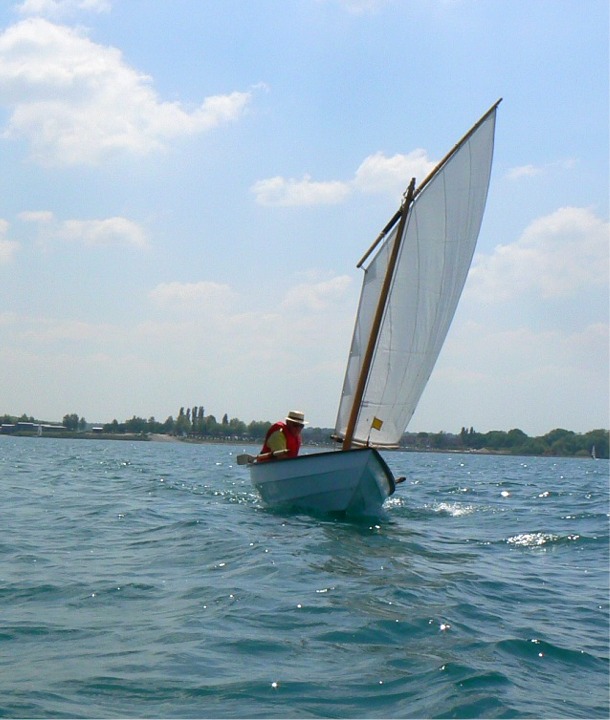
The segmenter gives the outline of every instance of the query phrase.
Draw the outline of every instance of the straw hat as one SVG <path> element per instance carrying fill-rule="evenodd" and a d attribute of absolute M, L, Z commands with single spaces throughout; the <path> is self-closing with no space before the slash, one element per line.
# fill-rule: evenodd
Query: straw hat
<path fill-rule="evenodd" d="M 303 411 L 290 411 L 285 419 L 288 422 L 290 422 L 304 426 L 309 423 L 303 418 L 305 417 Z"/>

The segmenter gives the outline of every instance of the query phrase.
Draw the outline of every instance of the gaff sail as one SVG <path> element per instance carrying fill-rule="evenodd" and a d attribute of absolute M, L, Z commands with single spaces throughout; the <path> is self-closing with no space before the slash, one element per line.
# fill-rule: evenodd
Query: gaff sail
<path fill-rule="evenodd" d="M 431 374 L 454 316 L 471 263 L 482 221 L 488 192 L 493 154 L 497 102 L 408 198 L 395 217 L 396 221 L 365 268 L 362 290 L 335 429 L 338 438 L 349 438 L 348 447 L 351 443 L 385 447 L 397 445 L 411 418 Z M 374 331 L 372 353 L 366 351 Z M 382 288 L 389 288 L 387 298 L 382 296 Z M 376 317 L 382 319 L 377 329 Z"/>

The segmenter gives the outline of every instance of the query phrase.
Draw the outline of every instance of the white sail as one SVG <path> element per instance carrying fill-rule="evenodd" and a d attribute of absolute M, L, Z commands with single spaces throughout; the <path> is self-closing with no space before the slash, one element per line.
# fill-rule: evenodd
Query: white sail
<path fill-rule="evenodd" d="M 401 245 L 368 375 L 353 432 L 353 443 L 392 447 L 398 443 L 412 416 L 439 354 L 455 312 L 471 263 L 484 212 L 490 178 L 495 126 L 496 104 L 423 184 L 409 208 L 406 223 L 397 222 L 365 270 L 362 291 L 335 430 L 338 437 L 345 437 L 382 286 L 397 233 L 402 229 Z"/>

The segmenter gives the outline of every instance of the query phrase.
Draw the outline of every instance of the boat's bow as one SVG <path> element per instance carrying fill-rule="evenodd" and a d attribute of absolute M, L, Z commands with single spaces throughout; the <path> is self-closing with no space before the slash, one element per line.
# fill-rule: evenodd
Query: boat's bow
<path fill-rule="evenodd" d="M 273 506 L 290 506 L 318 512 L 344 512 L 350 515 L 375 515 L 379 513 L 385 500 L 394 492 L 396 483 L 393 474 L 380 454 L 371 448 L 357 450 L 316 453 L 291 459 L 260 463 L 254 463 L 249 466 L 252 482 L 266 504 Z"/>

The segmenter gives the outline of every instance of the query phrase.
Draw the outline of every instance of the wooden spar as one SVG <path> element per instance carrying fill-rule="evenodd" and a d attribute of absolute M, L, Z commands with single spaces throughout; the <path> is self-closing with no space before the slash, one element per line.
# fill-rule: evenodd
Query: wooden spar
<path fill-rule="evenodd" d="M 455 145 L 447 154 L 436 166 L 432 171 L 420 184 L 414 195 L 414 197 L 420 194 L 427 185 L 432 179 L 449 160 L 468 140 L 488 117 L 493 112 L 494 112 L 502 101 L 501 97 L 471 128 Z"/>
<path fill-rule="evenodd" d="M 356 267 L 360 268 L 381 241 L 387 234 L 391 229 L 402 214 L 403 209 L 402 205 L 385 227 L 379 234 L 371 246 L 364 255 L 358 263 Z"/>
<path fill-rule="evenodd" d="M 343 443 L 342 450 L 350 450 L 362 400 L 368 379 L 377 342 L 396 266 L 398 259 L 409 209 L 415 193 L 415 178 L 413 178 L 408 188 L 404 202 L 400 210 L 400 219 L 395 239 L 381 291 L 368 342 L 363 360 Z"/>
<path fill-rule="evenodd" d="M 501 97 L 479 120 L 435 167 L 419 186 L 417 190 L 414 194 L 414 198 L 421 193 L 424 188 L 444 165 L 459 149 L 498 106 L 502 101 Z M 403 208 L 401 206 L 377 237 L 358 263 L 356 267 L 360 269 L 374 250 L 392 228 L 401 216 Z"/>

